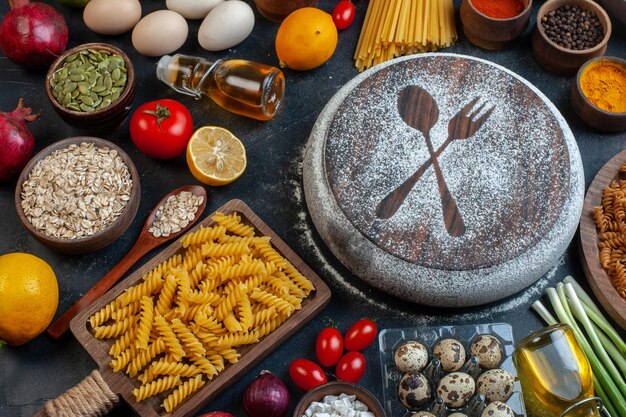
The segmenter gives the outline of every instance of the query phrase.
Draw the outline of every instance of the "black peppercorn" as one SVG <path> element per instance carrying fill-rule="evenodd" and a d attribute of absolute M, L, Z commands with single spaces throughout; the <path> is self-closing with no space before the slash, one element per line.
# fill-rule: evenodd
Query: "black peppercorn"
<path fill-rule="evenodd" d="M 568 49 L 581 50 L 592 48 L 601 42 L 604 36 L 603 28 L 598 17 L 594 12 L 583 9 L 577 6 L 563 5 L 557 9 L 549 12 L 540 19 L 541 24 L 547 37 L 560 46 Z"/>

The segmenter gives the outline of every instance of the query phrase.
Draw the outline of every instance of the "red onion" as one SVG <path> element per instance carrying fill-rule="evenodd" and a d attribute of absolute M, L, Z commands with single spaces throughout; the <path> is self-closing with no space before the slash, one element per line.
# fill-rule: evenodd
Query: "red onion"
<path fill-rule="evenodd" d="M 17 108 L 11 113 L 0 112 L 0 182 L 4 182 L 10 179 L 16 174 L 20 172 L 32 155 L 34 147 L 34 139 L 32 134 L 26 126 L 26 122 L 34 121 L 38 116 L 37 114 L 32 114 L 32 109 L 23 107 L 22 99 L 20 99 Z"/>
<path fill-rule="evenodd" d="M 39 2 L 29 3 L 29 0 L 8 0 L 12 10 L 6 14 L 0 26 L 0 46 L 8 58 L 14 62 L 30 69 L 43 69 L 48 67 L 56 57 L 64 51 L 68 42 L 68 29 L 64 18 L 61 13 L 47 4 Z"/>
<path fill-rule="evenodd" d="M 278 378 L 269 371 L 262 371 L 260 375 L 247 387 L 244 396 L 244 408 L 249 417 L 283 417 L 287 412 L 289 406 L 290 396 L 285 384 Z"/>

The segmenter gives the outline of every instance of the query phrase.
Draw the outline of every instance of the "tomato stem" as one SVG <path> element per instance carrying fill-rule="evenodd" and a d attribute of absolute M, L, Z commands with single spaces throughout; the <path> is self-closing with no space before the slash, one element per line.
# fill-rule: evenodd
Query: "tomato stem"
<path fill-rule="evenodd" d="M 162 106 L 161 104 L 157 104 L 156 106 L 156 110 L 144 110 L 143 113 L 151 115 L 157 117 L 157 122 L 158 126 L 162 129 L 161 124 L 162 121 L 171 117 L 171 114 L 167 106 Z"/>

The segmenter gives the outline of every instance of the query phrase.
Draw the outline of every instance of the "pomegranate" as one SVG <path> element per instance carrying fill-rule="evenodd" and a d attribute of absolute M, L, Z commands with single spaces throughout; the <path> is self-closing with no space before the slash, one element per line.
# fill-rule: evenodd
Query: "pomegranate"
<path fill-rule="evenodd" d="M 26 122 L 31 122 L 38 118 L 39 114 L 32 114 L 32 109 L 23 107 L 22 99 L 20 99 L 17 108 L 11 113 L 0 112 L 0 182 L 6 182 L 21 171 L 32 155 L 34 147 L 34 139 L 32 134 L 26 126 Z"/>
<path fill-rule="evenodd" d="M 29 69 L 46 69 L 58 55 L 64 51 L 68 42 L 68 29 L 64 18 L 60 12 L 45 3 L 37 2 L 30 3 L 29 0 L 9 0 L 9 4 L 12 10 L 7 13 L 0 26 L 0 46 L 10 60 Z"/>

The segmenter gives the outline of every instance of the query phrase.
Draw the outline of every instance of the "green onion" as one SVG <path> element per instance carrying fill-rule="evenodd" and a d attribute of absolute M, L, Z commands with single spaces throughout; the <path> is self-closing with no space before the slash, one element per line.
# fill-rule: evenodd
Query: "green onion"
<path fill-rule="evenodd" d="M 626 355 L 626 343 L 612 326 L 593 301 L 584 290 L 571 276 L 567 276 L 562 283 L 566 284 L 570 284 L 573 286 L 574 290 L 582 303 L 588 316 L 604 331 L 613 342 L 617 348 L 621 351 L 623 355 Z M 589 314 L 589 310 L 593 311 L 593 313 Z"/>

